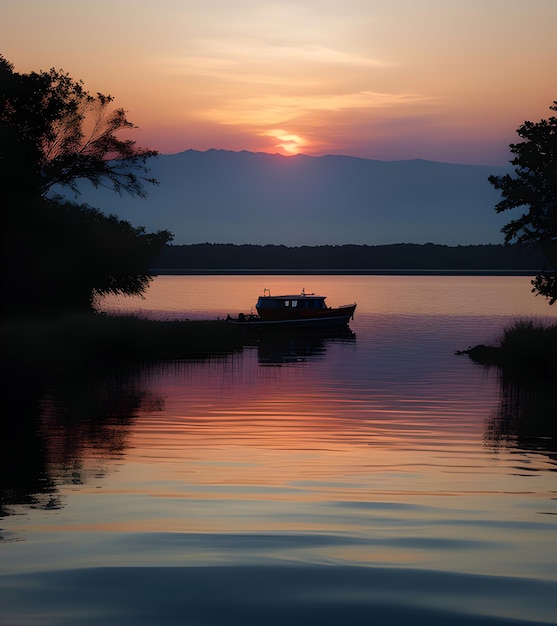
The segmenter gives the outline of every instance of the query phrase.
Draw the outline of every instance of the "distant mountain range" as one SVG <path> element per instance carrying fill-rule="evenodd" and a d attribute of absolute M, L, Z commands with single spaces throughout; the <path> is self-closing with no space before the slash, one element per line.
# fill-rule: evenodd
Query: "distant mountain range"
<path fill-rule="evenodd" d="M 83 188 L 79 200 L 152 231 L 167 229 L 174 233 L 174 244 L 211 243 L 309 245 L 348 244 L 435 243 L 449 245 L 502 243 L 501 227 L 511 219 L 511 214 L 496 214 L 493 207 L 501 197 L 487 181 L 489 175 L 506 173 L 510 168 L 442 163 L 422 160 L 398 161 L 380 161 L 344 156 L 311 157 L 302 155 L 287 157 L 262 153 L 236 152 L 215 149 L 204 152 L 190 150 L 172 155 L 161 155 L 150 162 L 151 175 L 160 181 L 160 186 L 151 188 L 147 200 L 118 195 L 103 189 Z"/>

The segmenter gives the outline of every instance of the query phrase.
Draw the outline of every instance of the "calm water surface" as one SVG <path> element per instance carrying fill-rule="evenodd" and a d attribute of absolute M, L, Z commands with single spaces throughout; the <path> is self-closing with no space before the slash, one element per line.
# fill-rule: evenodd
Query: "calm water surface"
<path fill-rule="evenodd" d="M 97 377 L 64 381 L 11 403 L 9 410 L 32 426 L 16 429 L 0 520 L 0 624 L 557 624 L 557 446 L 545 430 L 543 417 L 556 414 L 554 388 L 518 389 L 454 352 L 493 339 L 514 319 L 533 316 L 555 320 L 557 311 L 530 294 L 528 277 L 247 276 L 157 277 L 144 300 L 106 300 L 101 305 L 106 311 L 135 312 L 152 318 L 211 319 L 250 310 L 265 287 L 274 294 L 305 291 L 327 295 L 329 304 L 359 303 L 349 333 L 267 336 L 240 352 L 200 361 L 156 363 L 129 371 L 99 372 Z"/>

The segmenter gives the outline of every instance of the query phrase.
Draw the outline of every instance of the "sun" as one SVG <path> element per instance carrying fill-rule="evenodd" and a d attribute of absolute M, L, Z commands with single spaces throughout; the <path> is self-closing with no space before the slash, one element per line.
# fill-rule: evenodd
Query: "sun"
<path fill-rule="evenodd" d="M 299 154 L 302 148 L 307 142 L 302 138 L 300 136 L 281 129 L 274 129 L 264 133 L 264 135 L 273 137 L 278 140 L 274 147 L 280 149 L 284 155 L 291 156 Z"/>

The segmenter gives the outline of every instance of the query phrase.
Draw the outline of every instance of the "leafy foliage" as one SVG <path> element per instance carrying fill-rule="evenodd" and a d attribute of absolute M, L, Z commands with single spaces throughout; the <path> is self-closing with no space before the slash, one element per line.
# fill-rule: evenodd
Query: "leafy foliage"
<path fill-rule="evenodd" d="M 494 207 L 497 212 L 524 207 L 528 210 L 519 217 L 512 220 L 502 228 L 506 243 L 515 242 L 521 245 L 536 247 L 542 253 L 551 269 L 540 273 L 532 283 L 534 292 L 547 298 L 552 305 L 557 299 L 557 117 L 553 116 L 535 123 L 527 121 L 516 131 L 524 141 L 510 146 L 511 152 L 516 156 L 510 161 L 515 169 L 515 175 L 492 176 L 488 179 L 494 187 L 502 192 L 503 199 Z M 557 100 L 549 110 L 557 111 Z"/>
<path fill-rule="evenodd" d="M 2 263 L 2 313 L 13 315 L 32 310 L 71 309 L 91 309 L 95 296 L 107 293 L 141 295 L 149 282 L 149 262 L 172 237 L 168 230 L 151 234 L 88 206 L 69 202 L 49 193 L 55 185 L 65 186 L 77 192 L 79 180 L 87 179 L 95 186 L 106 186 L 119 193 L 126 192 L 136 196 L 145 196 L 144 184 L 157 182 L 148 176 L 147 162 L 156 152 L 137 148 L 134 141 L 120 138 L 117 133 L 135 128 L 122 109 L 110 110 L 113 98 L 99 93 L 92 97 L 81 84 L 62 71 L 55 70 L 18 74 L 10 63 L 0 56 L 0 184 Z"/>
<path fill-rule="evenodd" d="M 123 191 L 145 197 L 144 183 L 158 183 L 155 179 L 147 177 L 146 160 L 157 155 L 156 151 L 139 149 L 131 139 L 121 139 L 117 134 L 137 127 L 126 118 L 126 112 L 120 108 L 111 110 L 112 97 L 98 93 L 94 96 L 85 90 L 81 81 L 75 81 L 66 73 L 54 69 L 26 74 L 14 73 L 12 65 L 0 56 L 0 80 L 3 88 L 0 97 L 0 123 L 23 146 L 39 180 L 40 192 L 44 195 L 55 185 L 67 186 L 77 193 L 76 180 L 87 179 L 95 186 L 107 186 L 119 193 Z"/>
<path fill-rule="evenodd" d="M 83 308 L 91 307 L 97 295 L 114 294 L 141 295 L 150 282 L 149 265 L 152 258 L 158 254 L 162 246 L 171 236 L 165 231 L 147 235 L 143 227 L 133 227 L 129 222 L 121 220 L 112 215 L 106 216 L 96 209 L 85 205 L 49 200 L 45 206 L 44 217 L 56 234 L 43 253 L 57 270 L 53 273 L 50 262 L 46 270 L 50 275 L 43 280 L 52 294 L 57 292 L 56 303 L 64 302 L 67 309 L 72 307 L 67 295 Z M 41 243 L 35 241 L 36 249 L 40 249 Z"/>

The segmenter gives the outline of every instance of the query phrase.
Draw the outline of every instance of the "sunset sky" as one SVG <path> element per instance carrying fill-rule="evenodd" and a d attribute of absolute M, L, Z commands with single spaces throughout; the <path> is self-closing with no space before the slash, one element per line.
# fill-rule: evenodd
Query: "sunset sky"
<path fill-rule="evenodd" d="M 57 67 L 84 81 L 88 90 L 112 95 L 141 129 L 134 137 L 141 145 L 166 153 L 214 148 L 314 155 L 341 154 L 388 160 L 420 158 L 458 163 L 503 164 L 509 160 L 508 144 L 518 139 L 514 130 L 526 119 L 536 121 L 549 115 L 549 107 L 557 97 L 557 0 L 388 0 L 158 0 L 98 0 L 89 3 L 70 0 L 0 0 L 0 52 L 21 72 Z"/>

